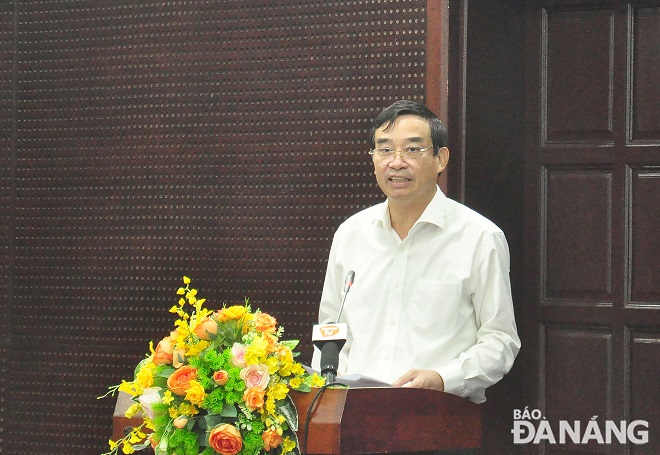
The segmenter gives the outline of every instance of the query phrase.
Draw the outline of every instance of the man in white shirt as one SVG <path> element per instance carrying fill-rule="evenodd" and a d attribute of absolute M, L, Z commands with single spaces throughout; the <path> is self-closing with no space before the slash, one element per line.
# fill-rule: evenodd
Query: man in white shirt
<path fill-rule="evenodd" d="M 449 154 L 446 144 L 446 130 L 438 118 L 423 105 L 410 101 L 398 101 L 386 109 L 376 118 L 372 132 L 372 157 L 376 179 L 387 200 L 352 216 L 339 227 L 333 239 L 319 311 L 319 323 L 336 321 L 343 297 L 344 279 L 349 271 L 355 271 L 355 282 L 347 296 L 340 320 L 348 324 L 348 340 L 340 354 L 338 375 L 358 373 L 399 386 L 435 389 L 466 397 L 477 403 L 485 402 L 485 389 L 497 382 L 509 371 L 520 348 L 514 317 L 509 276 L 509 253 L 505 237 L 500 229 L 481 215 L 445 196 L 437 185 L 437 178 L 447 165 Z M 319 352 L 315 349 L 313 366 L 319 367 Z"/>

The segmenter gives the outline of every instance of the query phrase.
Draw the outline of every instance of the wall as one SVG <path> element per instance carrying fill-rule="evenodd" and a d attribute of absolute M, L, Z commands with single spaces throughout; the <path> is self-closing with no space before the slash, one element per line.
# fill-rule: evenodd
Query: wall
<path fill-rule="evenodd" d="M 51 1 L 1 3 L 0 70 L 0 197 L 2 201 L 0 251 L 2 348 L 0 454 L 88 454 L 105 452 L 114 402 L 95 398 L 128 374 L 147 351 L 148 341 L 161 339 L 171 328 L 170 308 L 182 275 L 188 275 L 212 308 L 241 302 L 248 296 L 252 305 L 278 317 L 290 338 L 302 338 L 302 360 L 310 358 L 309 328 L 314 321 L 332 232 L 346 216 L 382 198 L 370 170 L 367 137 L 370 118 L 399 97 L 425 101 L 426 13 L 425 1 L 203 1 Z"/>

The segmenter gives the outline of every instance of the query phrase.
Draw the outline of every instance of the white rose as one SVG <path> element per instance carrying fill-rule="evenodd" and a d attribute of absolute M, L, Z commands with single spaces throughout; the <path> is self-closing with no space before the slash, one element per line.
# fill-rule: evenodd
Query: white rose
<path fill-rule="evenodd" d="M 159 387 L 149 387 L 151 388 L 146 388 L 140 396 L 138 400 L 142 408 L 143 414 L 152 420 L 154 418 L 154 414 L 153 405 L 161 402 L 162 398 L 159 392 L 160 392 L 161 388 Z"/>

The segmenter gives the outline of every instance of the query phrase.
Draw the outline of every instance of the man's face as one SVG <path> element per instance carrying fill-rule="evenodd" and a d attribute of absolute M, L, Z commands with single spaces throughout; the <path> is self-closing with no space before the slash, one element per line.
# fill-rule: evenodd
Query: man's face
<path fill-rule="evenodd" d="M 396 118 L 393 124 L 386 123 L 375 131 L 375 148 L 388 148 L 402 151 L 409 147 L 420 147 L 429 149 L 416 158 L 411 158 L 401 153 L 395 153 L 393 158 L 379 158 L 378 153 L 373 154 L 374 171 L 378 184 L 383 192 L 392 203 L 404 203 L 413 206 L 419 205 L 425 207 L 434 196 L 437 184 L 437 175 L 445 168 L 448 158 L 448 152 L 447 148 L 442 148 L 437 156 L 433 155 L 432 141 L 429 122 L 425 119 L 412 115 L 403 115 Z"/>

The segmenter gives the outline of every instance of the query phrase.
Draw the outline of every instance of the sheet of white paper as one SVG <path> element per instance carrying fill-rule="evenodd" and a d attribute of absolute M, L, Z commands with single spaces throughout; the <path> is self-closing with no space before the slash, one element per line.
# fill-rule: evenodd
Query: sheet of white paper
<path fill-rule="evenodd" d="M 359 374 L 351 374 L 349 375 L 338 376 L 335 380 L 336 383 L 340 383 L 350 387 L 359 388 L 382 387 L 392 387 L 392 385 L 388 383 L 366 376 Z M 308 374 L 316 374 L 320 375 L 320 373 L 309 366 L 302 364 Z"/>
<path fill-rule="evenodd" d="M 344 384 L 350 387 L 357 388 L 386 387 L 392 387 L 392 385 L 388 383 L 369 377 L 358 374 L 349 374 L 351 375 L 338 376 L 335 380 L 335 382 Z"/>

